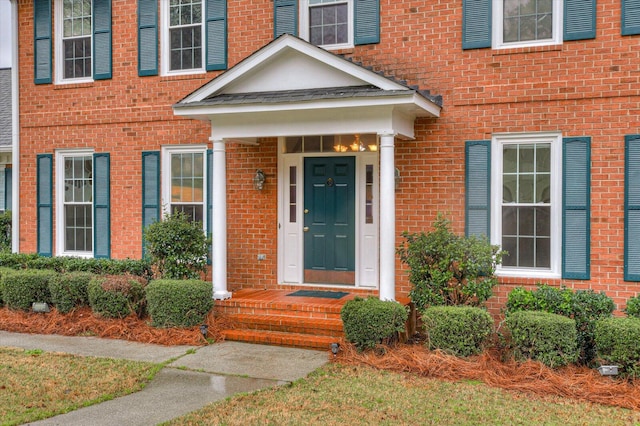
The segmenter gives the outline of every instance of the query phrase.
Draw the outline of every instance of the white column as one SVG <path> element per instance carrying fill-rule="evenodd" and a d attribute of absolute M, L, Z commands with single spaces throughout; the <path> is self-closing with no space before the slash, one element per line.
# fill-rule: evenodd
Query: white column
<path fill-rule="evenodd" d="M 231 298 L 231 294 L 227 289 L 227 226 L 226 183 L 226 164 L 225 141 L 213 139 L 213 162 L 213 170 L 210 171 L 212 180 L 212 200 L 213 204 L 212 209 L 212 269 L 213 291 L 213 298 L 217 300 L 222 300 Z"/>
<path fill-rule="evenodd" d="M 395 300 L 395 215 L 395 179 L 394 146 L 395 135 L 392 133 L 380 133 L 380 252 L 380 300 Z"/>

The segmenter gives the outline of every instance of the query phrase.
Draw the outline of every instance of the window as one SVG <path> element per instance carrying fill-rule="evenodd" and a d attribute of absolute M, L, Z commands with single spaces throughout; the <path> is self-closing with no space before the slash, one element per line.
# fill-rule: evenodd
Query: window
<path fill-rule="evenodd" d="M 508 254 L 503 257 L 501 269 L 511 273 L 519 271 L 536 271 L 544 273 L 560 274 L 559 250 L 561 245 L 559 239 L 560 231 L 561 197 L 560 172 L 561 140 L 560 135 L 550 134 L 532 134 L 530 135 L 500 135 L 493 138 L 492 157 L 493 168 L 492 185 L 493 206 L 491 220 L 492 242 L 501 246 Z"/>
<path fill-rule="evenodd" d="M 56 15 L 62 28 L 61 38 L 59 47 L 62 77 L 63 80 L 74 80 L 91 78 L 92 74 L 92 0 L 64 0 L 55 4 L 59 5 Z"/>
<path fill-rule="evenodd" d="M 312 44 L 325 47 L 329 46 L 334 48 L 347 47 L 353 46 L 353 0 L 302 0 L 301 3 L 301 36 Z"/>
<path fill-rule="evenodd" d="M 183 212 L 193 221 L 198 221 L 205 225 L 206 171 L 205 159 L 206 155 L 206 148 L 187 149 L 181 148 L 165 148 L 163 160 L 164 164 L 163 172 L 164 186 L 163 199 L 168 211 L 172 213 Z"/>
<path fill-rule="evenodd" d="M 79 152 L 77 153 L 63 153 L 58 156 L 58 191 L 59 196 L 58 211 L 58 254 L 89 256 L 93 253 L 93 160 L 92 152 Z"/>
<path fill-rule="evenodd" d="M 162 0 L 162 12 L 164 19 L 166 31 L 163 32 L 163 46 L 162 65 L 165 74 L 192 72 L 204 72 L 203 47 L 204 36 L 203 11 L 204 4 L 202 0 Z"/>
<path fill-rule="evenodd" d="M 499 0 L 493 2 L 494 14 L 494 47 L 499 48 L 547 44 L 558 44 L 562 42 L 562 1 L 556 0 Z"/>

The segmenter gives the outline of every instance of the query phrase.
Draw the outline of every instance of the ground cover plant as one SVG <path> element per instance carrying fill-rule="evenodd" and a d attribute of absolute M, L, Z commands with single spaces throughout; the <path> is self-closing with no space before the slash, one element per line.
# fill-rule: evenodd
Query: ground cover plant
<path fill-rule="evenodd" d="M 18 349 L 0 348 L 0 424 L 6 426 L 22 424 L 50 417 L 140 390 L 147 384 L 160 369 L 160 365 L 150 363 L 89 357 L 82 357 L 31 350 L 27 351 Z"/>

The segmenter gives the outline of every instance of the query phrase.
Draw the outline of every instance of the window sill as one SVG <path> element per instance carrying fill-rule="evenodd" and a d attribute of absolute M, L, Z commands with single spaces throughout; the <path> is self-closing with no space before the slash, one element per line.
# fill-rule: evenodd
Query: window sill
<path fill-rule="evenodd" d="M 518 54 L 537 53 L 551 51 L 563 51 L 563 44 L 554 44 L 552 45 L 528 46 L 523 47 L 503 48 L 493 49 L 492 55 L 495 56 Z"/>
<path fill-rule="evenodd" d="M 523 278 L 544 279 L 560 279 L 562 274 L 557 273 L 547 270 L 525 269 L 518 270 L 514 269 L 498 269 L 495 273 L 496 276 L 501 277 Z"/>
<path fill-rule="evenodd" d="M 172 81 L 197 80 L 203 80 L 208 78 L 207 73 L 205 72 L 197 72 L 199 73 L 186 74 L 164 75 L 160 76 L 160 80 L 164 82 L 165 81 L 169 82 Z"/>
<path fill-rule="evenodd" d="M 54 84 L 54 90 L 72 89 L 83 88 L 89 88 L 94 87 L 94 81 L 89 81 L 91 82 L 71 83 L 63 83 L 57 82 L 59 83 Z"/>

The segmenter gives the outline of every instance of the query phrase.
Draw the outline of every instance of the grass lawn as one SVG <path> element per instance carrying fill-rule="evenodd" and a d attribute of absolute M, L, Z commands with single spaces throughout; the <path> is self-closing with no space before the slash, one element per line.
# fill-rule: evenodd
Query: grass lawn
<path fill-rule="evenodd" d="M 140 390 L 162 367 L 157 364 L 100 358 L 83 357 L 45 352 L 38 350 L 27 350 L 0 348 L 0 424 L 4 426 L 20 424 L 46 418 L 134 392 Z"/>
<path fill-rule="evenodd" d="M 239 395 L 168 423 L 170 425 L 346 425 L 526 425 L 537 424 L 569 426 L 574 425 L 640 425 L 640 412 L 594 404 L 577 402 L 557 397 L 541 398 L 489 387 L 481 383 L 469 382 L 449 382 L 410 375 L 404 375 L 362 367 L 352 367 L 330 364 L 316 371 L 308 378 L 287 386 L 245 395 Z"/>

